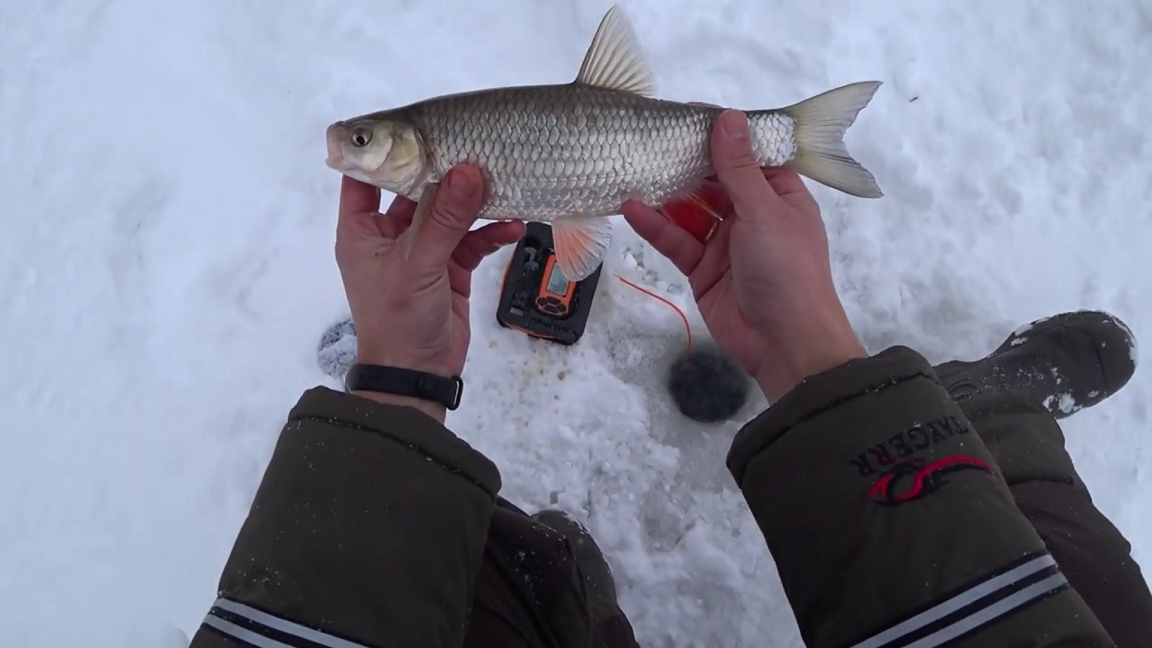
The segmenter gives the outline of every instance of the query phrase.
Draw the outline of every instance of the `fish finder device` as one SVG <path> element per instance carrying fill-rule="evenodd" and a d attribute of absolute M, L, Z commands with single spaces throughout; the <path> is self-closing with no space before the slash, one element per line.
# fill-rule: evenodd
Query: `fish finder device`
<path fill-rule="evenodd" d="M 526 232 L 517 245 L 506 269 L 496 316 L 498 323 L 503 327 L 521 331 L 533 337 L 568 345 L 576 343 L 584 332 L 603 266 L 598 267 L 592 275 L 578 282 L 570 281 L 563 273 L 556 259 L 551 226 L 545 223 L 527 222 Z"/>

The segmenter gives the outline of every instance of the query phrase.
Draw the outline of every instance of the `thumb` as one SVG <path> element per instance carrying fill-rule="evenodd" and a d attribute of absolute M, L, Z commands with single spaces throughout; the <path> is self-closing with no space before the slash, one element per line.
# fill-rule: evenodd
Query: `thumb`
<path fill-rule="evenodd" d="M 735 110 L 727 110 L 720 115 L 716 121 L 711 142 L 711 153 L 718 179 L 728 194 L 737 216 L 746 218 L 763 213 L 780 203 L 780 199 L 766 179 L 753 148 L 748 120 L 743 113 Z"/>
<path fill-rule="evenodd" d="M 483 179 L 478 169 L 468 166 L 460 166 L 450 170 L 432 198 L 433 203 L 427 218 L 420 231 L 415 234 L 420 238 L 415 243 L 412 256 L 422 264 L 439 269 L 446 266 L 454 251 L 476 220 L 483 198 Z"/>

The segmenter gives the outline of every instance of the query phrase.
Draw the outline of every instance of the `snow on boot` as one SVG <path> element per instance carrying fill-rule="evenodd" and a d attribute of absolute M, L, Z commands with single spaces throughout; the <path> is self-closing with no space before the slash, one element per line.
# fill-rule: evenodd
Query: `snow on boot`
<path fill-rule="evenodd" d="M 1012 392 L 1029 402 L 1041 405 L 1059 419 L 1100 403 L 1121 389 L 1133 375 L 1136 367 L 1136 341 L 1129 327 L 1115 316 L 1099 311 L 1078 311 L 1054 316 L 1033 322 L 1014 331 L 999 348 L 985 358 L 974 361 L 950 361 L 934 368 L 939 379 L 955 400 L 962 400 L 978 393 L 993 391 Z"/>

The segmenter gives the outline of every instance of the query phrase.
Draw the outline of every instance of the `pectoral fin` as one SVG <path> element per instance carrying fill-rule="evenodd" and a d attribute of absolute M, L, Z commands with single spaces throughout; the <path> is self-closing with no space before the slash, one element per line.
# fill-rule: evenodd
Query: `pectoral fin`
<path fill-rule="evenodd" d="M 426 221 L 436 197 L 439 186 L 438 182 L 425 185 L 415 211 L 410 225 L 401 236 L 401 243 L 403 258 L 407 259 L 418 234 L 421 225 Z"/>
<path fill-rule="evenodd" d="M 592 217 L 570 216 L 555 220 L 552 224 L 553 241 L 558 264 L 565 277 L 574 282 L 582 280 L 593 274 L 602 263 L 611 244 L 612 238 L 612 224 L 607 217 Z"/>

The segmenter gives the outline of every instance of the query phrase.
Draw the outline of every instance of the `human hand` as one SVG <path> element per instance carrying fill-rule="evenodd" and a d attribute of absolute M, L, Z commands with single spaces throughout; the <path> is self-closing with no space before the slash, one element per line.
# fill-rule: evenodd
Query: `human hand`
<path fill-rule="evenodd" d="M 624 205 L 624 216 L 634 230 L 687 276 L 705 323 L 718 344 L 754 377 L 771 403 L 777 401 L 804 379 L 867 354 L 848 321 L 832 279 L 828 240 L 818 205 L 797 173 L 784 169 L 760 169 L 753 154 L 745 117 L 737 111 L 726 111 L 718 119 L 710 142 L 717 183 L 728 196 L 720 214 L 723 220 L 705 244 L 674 224 L 655 209 L 633 200 Z"/>
<path fill-rule="evenodd" d="M 482 175 L 475 167 L 461 166 L 451 170 L 438 191 L 429 215 L 405 260 L 399 239 L 413 219 L 417 203 L 398 195 L 384 215 L 379 212 L 381 197 L 379 189 L 344 176 L 342 180 L 335 252 L 357 336 L 357 362 L 401 367 L 449 377 L 462 372 L 470 340 L 469 305 L 472 272 L 486 256 L 519 239 L 525 231 L 523 222 L 495 222 L 469 232 L 481 206 L 484 190 Z M 446 413 L 445 407 L 428 401 L 374 392 L 355 392 L 359 395 L 379 402 L 414 406 L 443 423 Z"/>

